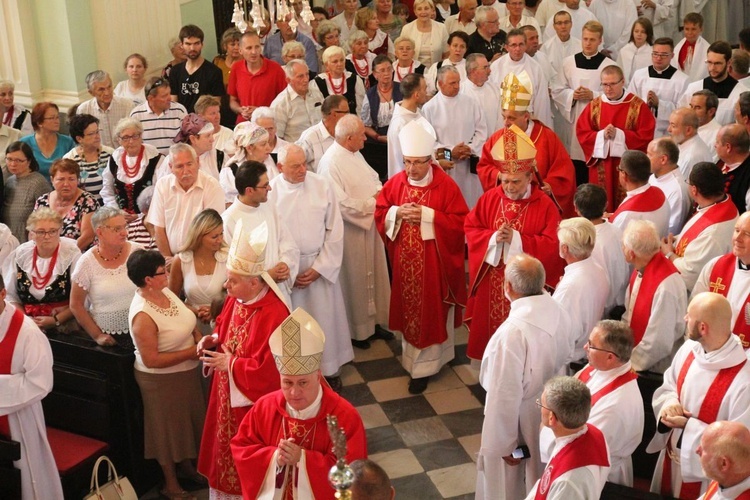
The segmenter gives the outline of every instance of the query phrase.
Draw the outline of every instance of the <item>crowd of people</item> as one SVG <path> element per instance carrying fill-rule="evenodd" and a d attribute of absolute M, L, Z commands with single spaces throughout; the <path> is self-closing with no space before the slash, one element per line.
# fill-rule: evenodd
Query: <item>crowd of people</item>
<path fill-rule="evenodd" d="M 87 335 L 98 344 L 134 351 L 134 369 L 144 404 L 145 458 L 159 461 L 167 499 L 190 498 L 177 476 L 210 488 L 212 498 L 334 498 L 326 474 L 336 460 L 324 416 L 335 414 L 347 438 L 347 461 L 367 459 L 367 443 L 361 418 L 340 393 L 342 368 L 376 339 L 400 339 L 410 394 L 422 394 L 433 376 L 455 357 L 455 330 L 465 324 L 469 331 L 467 353 L 487 394 L 477 468 L 477 499 L 598 498 L 606 481 L 633 486 L 632 455 L 643 437 L 644 415 L 636 371 L 664 374 L 652 403 L 658 426 L 647 451 L 660 454 L 650 489 L 677 498 L 743 498 L 750 493 L 750 350 L 750 27 L 739 32 L 739 49 L 727 42 L 727 14 L 718 0 L 693 13 L 666 0 L 518 0 L 375 2 L 369 7 L 347 0 L 313 8 L 314 20 L 306 23 L 298 0 L 292 13 L 260 31 L 229 29 L 221 36 L 222 53 L 210 62 L 202 54 L 205 33 L 196 25 L 185 25 L 170 46 L 174 57 L 158 77 L 147 78 L 148 58 L 135 52 L 123 61 L 127 79 L 115 85 L 108 71 L 94 70 L 84 80 L 91 98 L 68 111 L 68 134 L 62 134 L 60 108 L 52 102 L 37 102 L 30 112 L 14 102 L 13 82 L 0 81 L 0 163 L 2 170 L 0 376 L 16 389 L 0 402 L 0 434 L 22 441 L 23 498 L 58 498 L 59 488 L 51 462 L 39 400 L 52 389 L 52 357 L 41 330 Z M 385 484 L 378 466 L 364 461 L 357 475 Z M 585 364 L 580 372 L 564 377 L 575 360 Z M 391 499 L 392 488 L 366 490 Z"/>

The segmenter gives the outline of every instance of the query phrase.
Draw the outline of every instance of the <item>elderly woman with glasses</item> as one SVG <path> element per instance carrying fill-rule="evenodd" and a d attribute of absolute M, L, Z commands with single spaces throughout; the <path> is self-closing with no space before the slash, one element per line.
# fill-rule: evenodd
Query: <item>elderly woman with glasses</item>
<path fill-rule="evenodd" d="M 77 146 L 63 156 L 64 159 L 70 159 L 78 163 L 80 170 L 79 184 L 81 188 L 93 195 L 97 201 L 101 201 L 100 193 L 103 183 L 102 174 L 107 167 L 111 156 L 114 150 L 102 144 L 101 135 L 99 127 L 99 119 L 89 114 L 77 114 L 69 119 L 70 136 L 76 141 Z"/>
<path fill-rule="evenodd" d="M 42 330 L 57 329 L 66 332 L 75 330 L 76 326 L 69 304 L 71 289 L 71 273 L 81 255 L 75 241 L 67 238 L 61 238 L 62 217 L 52 209 L 44 207 L 34 211 L 28 218 L 27 227 L 32 239 L 18 246 L 2 264 L 2 272 L 6 287 L 8 301 L 24 311 Z"/>
<path fill-rule="evenodd" d="M 103 186 L 101 192 L 103 205 L 120 208 L 126 212 L 128 221 L 135 219 L 140 211 L 137 205 L 137 199 L 144 188 L 155 183 L 157 179 L 157 174 L 165 157 L 159 153 L 155 147 L 144 143 L 142 138 L 143 128 L 140 122 L 132 118 L 125 118 L 118 123 L 115 129 L 115 133 L 120 145 L 112 154 L 107 168 L 103 173 Z"/>
<path fill-rule="evenodd" d="M 92 223 L 97 240 L 97 244 L 83 254 L 73 273 L 70 306 L 80 326 L 101 346 L 109 346 L 117 344 L 128 349 L 134 349 L 129 335 L 128 312 L 136 287 L 127 279 L 126 262 L 131 253 L 143 247 L 127 240 L 128 226 L 126 220 L 127 213 L 119 208 L 106 206 L 98 209 L 92 218 Z"/>
<path fill-rule="evenodd" d="M 340 29 L 337 24 L 332 21 L 321 21 L 316 32 L 316 38 L 320 46 L 318 50 L 318 56 L 319 68 L 324 68 L 322 57 L 323 52 L 328 48 L 334 46 L 340 46 Z"/>
<path fill-rule="evenodd" d="M 53 161 L 60 158 L 75 146 L 74 142 L 69 136 L 60 134 L 60 119 L 58 106 L 51 102 L 39 102 L 33 108 L 31 114 L 31 120 L 35 133 L 21 138 L 20 140 L 28 144 L 31 148 L 39 166 L 39 171 L 48 181 L 50 168 Z"/>
<path fill-rule="evenodd" d="M 206 408 L 200 381 L 198 353 L 196 346 L 202 336 L 196 328 L 196 316 L 167 286 L 168 280 L 165 259 L 158 251 L 136 250 L 127 260 L 127 276 L 137 289 L 129 306 L 128 319 L 130 334 L 135 346 L 134 375 L 140 389 L 144 407 L 144 455 L 146 459 L 156 459 L 161 468 L 166 482 L 160 496 L 170 499 L 197 498 L 183 491 L 177 477 L 175 463 L 180 464 L 183 473 L 196 483 L 207 485 L 205 478 L 197 473 L 192 463 L 197 457 L 205 416 Z"/>
<path fill-rule="evenodd" d="M 358 75 L 345 70 L 345 52 L 341 47 L 333 46 L 326 49 L 323 53 L 323 62 L 325 67 L 325 71 L 319 74 L 314 81 L 324 97 L 331 95 L 343 95 L 347 100 L 350 109 L 350 113 L 359 114 L 365 94 L 365 87 Z"/>
<path fill-rule="evenodd" d="M 219 172 L 223 166 L 225 159 L 225 153 L 221 150 L 217 150 L 214 146 L 214 125 L 206 119 L 195 113 L 190 113 L 183 118 L 181 128 L 174 140 L 175 143 L 183 143 L 192 146 L 195 151 L 200 166 L 200 170 L 219 181 Z"/>
<path fill-rule="evenodd" d="M 36 199 L 51 190 L 49 182 L 38 172 L 39 168 L 37 161 L 29 145 L 23 142 L 18 141 L 13 143 L 7 148 L 5 159 L 7 168 L 10 175 L 5 183 L 2 213 L 2 222 L 8 226 L 17 240 L 22 243 L 27 241 L 27 232 L 25 222 L 33 210 Z"/>
<path fill-rule="evenodd" d="M 62 218 L 62 236 L 75 240 L 80 250 L 84 251 L 89 248 L 94 239 L 93 229 L 91 225 L 91 218 L 93 214 L 100 206 L 99 202 L 89 193 L 78 187 L 79 181 L 80 168 L 77 163 L 69 159 L 60 159 L 53 163 L 50 171 L 52 178 L 53 191 L 40 196 L 37 200 L 34 209 L 37 210 L 43 207 L 53 208 Z"/>

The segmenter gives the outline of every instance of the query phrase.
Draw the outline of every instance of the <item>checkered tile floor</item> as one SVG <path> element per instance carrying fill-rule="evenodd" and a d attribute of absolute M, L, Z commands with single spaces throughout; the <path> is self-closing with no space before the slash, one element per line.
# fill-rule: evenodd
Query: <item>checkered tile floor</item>
<path fill-rule="evenodd" d="M 401 344 L 399 338 L 388 342 L 381 340 L 373 341 L 370 350 L 355 349 L 355 361 L 344 367 L 342 373 L 343 389 L 341 394 L 356 407 L 363 419 L 367 434 L 369 457 L 383 467 L 391 478 L 399 499 L 473 499 L 476 479 L 475 455 L 479 448 L 483 417 L 484 392 L 478 384 L 478 372 L 470 366 L 470 361 L 466 356 L 467 331 L 463 328 L 456 332 L 456 358 L 437 375 L 432 377 L 424 394 L 415 396 L 407 392 L 409 376 L 400 364 Z"/>
<path fill-rule="evenodd" d="M 356 407 L 362 417 L 367 434 L 369 457 L 383 467 L 391 478 L 399 500 L 473 499 L 476 480 L 475 456 L 479 448 L 483 417 L 484 390 L 478 385 L 478 372 L 470 366 L 470 360 L 465 356 L 468 333 L 464 327 L 456 332 L 456 358 L 437 375 L 432 377 L 424 394 L 415 396 L 408 393 L 409 375 L 400 364 L 401 344 L 399 337 L 392 341 L 374 340 L 368 350 L 355 349 L 355 361 L 342 368 L 343 388 L 341 394 Z M 158 487 L 142 497 L 150 500 L 158 497 Z M 208 498 L 208 490 L 192 492 L 201 500 Z"/>

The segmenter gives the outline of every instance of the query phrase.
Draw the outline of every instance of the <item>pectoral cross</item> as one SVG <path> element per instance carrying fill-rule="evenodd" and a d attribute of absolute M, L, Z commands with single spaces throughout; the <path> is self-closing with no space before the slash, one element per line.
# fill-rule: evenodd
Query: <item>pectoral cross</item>
<path fill-rule="evenodd" d="M 727 288 L 726 287 L 726 286 L 722 284 L 722 277 L 718 277 L 716 281 L 709 284 L 709 290 L 714 293 L 720 293 Z"/>

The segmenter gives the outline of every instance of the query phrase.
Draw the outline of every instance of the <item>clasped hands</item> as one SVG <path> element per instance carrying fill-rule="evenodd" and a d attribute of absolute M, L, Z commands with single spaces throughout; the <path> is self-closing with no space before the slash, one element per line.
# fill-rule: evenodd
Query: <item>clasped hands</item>
<path fill-rule="evenodd" d="M 421 206 L 415 203 L 407 203 L 398 207 L 396 214 L 396 220 L 406 222 L 404 223 L 421 224 L 422 210 Z"/>
<path fill-rule="evenodd" d="M 692 417 L 692 413 L 686 410 L 678 403 L 676 403 L 664 408 L 661 413 L 660 419 L 662 423 L 668 427 L 684 429 L 689 418 Z"/>
<path fill-rule="evenodd" d="M 230 361 L 232 356 L 232 352 L 226 344 L 223 344 L 215 351 L 210 350 L 218 346 L 219 342 L 218 338 L 213 335 L 209 335 L 202 338 L 196 346 L 197 354 L 199 358 L 209 370 L 210 373 L 215 370 L 222 371 L 228 371 Z"/>
<path fill-rule="evenodd" d="M 496 243 L 511 243 L 513 236 L 514 231 L 511 227 L 506 224 L 504 224 L 497 230 Z"/>
<path fill-rule="evenodd" d="M 287 264 L 283 262 L 278 262 L 274 267 L 267 271 L 268 273 L 275 282 L 282 282 L 286 280 L 290 277 L 290 270 Z"/>
<path fill-rule="evenodd" d="M 302 448 L 294 442 L 294 437 L 289 439 L 281 439 L 278 446 L 279 452 L 277 463 L 279 467 L 295 465 L 301 458 L 301 454 Z"/>

